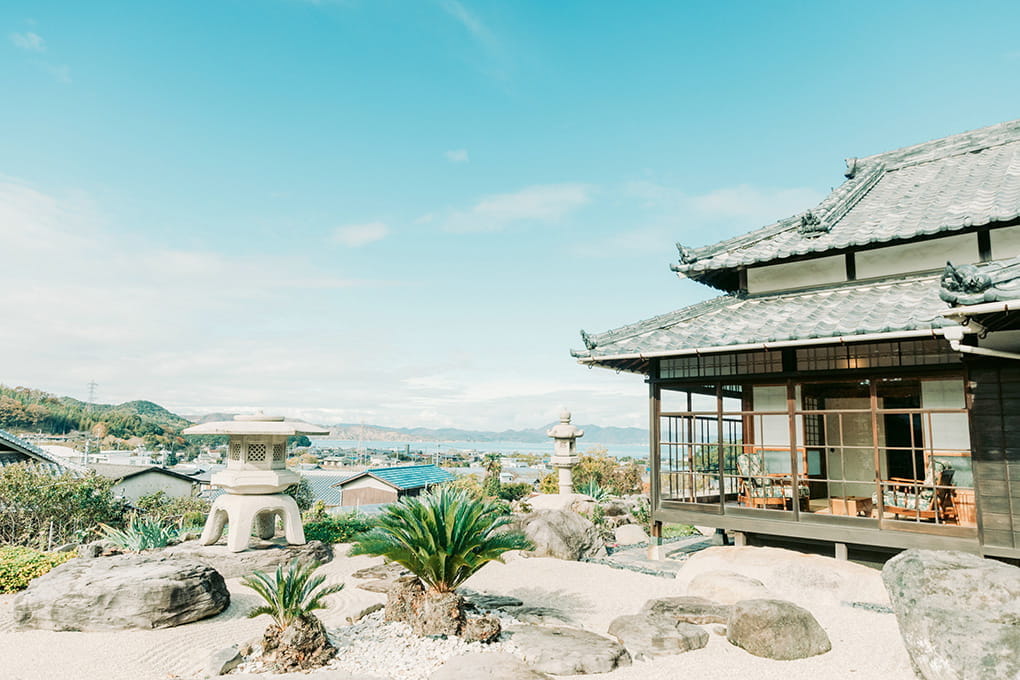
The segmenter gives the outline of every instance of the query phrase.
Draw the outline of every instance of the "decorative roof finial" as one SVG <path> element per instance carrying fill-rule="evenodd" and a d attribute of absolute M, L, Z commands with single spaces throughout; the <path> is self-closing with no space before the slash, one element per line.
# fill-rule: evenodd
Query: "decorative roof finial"
<path fill-rule="evenodd" d="M 675 244 L 679 254 L 679 260 L 680 264 L 691 264 L 697 261 L 697 257 L 693 254 L 693 250 L 684 246 L 684 245 L 678 242 Z"/>
<path fill-rule="evenodd" d="M 809 237 L 815 237 L 828 232 L 832 226 L 827 224 L 817 215 L 812 211 L 809 210 L 801 216 L 798 230 L 800 233 Z"/>

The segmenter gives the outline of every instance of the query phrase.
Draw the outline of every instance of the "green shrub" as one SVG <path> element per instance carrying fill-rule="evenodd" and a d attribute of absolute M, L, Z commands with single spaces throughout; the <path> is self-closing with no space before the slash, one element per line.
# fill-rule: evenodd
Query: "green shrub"
<path fill-rule="evenodd" d="M 181 528 L 186 526 L 203 524 L 211 508 L 211 502 L 196 496 L 184 496 L 174 497 L 166 495 L 162 490 L 155 493 L 140 497 L 135 504 L 142 512 L 146 518 Z"/>
<path fill-rule="evenodd" d="M 148 549 L 165 547 L 177 538 L 178 530 L 162 522 L 144 518 L 133 517 L 125 529 L 119 529 L 105 524 L 101 526 L 105 538 L 124 550 L 138 552 Z"/>
<path fill-rule="evenodd" d="M 452 591 L 490 561 L 501 561 L 502 554 L 510 550 L 530 548 L 530 544 L 521 533 L 503 529 L 513 520 L 496 502 L 475 499 L 465 491 L 442 486 L 418 497 L 407 497 L 385 509 L 379 520 L 379 526 L 357 538 L 351 554 L 381 555 L 407 568 L 431 589 L 440 592 Z"/>
<path fill-rule="evenodd" d="M 118 524 L 123 520 L 125 505 L 111 493 L 114 481 L 94 474 L 79 476 L 68 474 L 57 475 L 28 464 L 14 464 L 0 469 L 0 544 L 13 544 L 44 548 L 74 542 L 83 542 L 95 536 L 100 523 Z"/>
<path fill-rule="evenodd" d="M 521 499 L 532 493 L 534 489 L 532 485 L 526 482 L 502 484 L 499 493 L 499 497 L 503 500 L 513 502 Z"/>
<path fill-rule="evenodd" d="M 320 588 L 324 580 L 324 576 L 311 576 L 319 564 L 314 562 L 302 567 L 295 558 L 285 573 L 282 566 L 278 567 L 273 578 L 260 571 L 242 579 L 243 584 L 254 590 L 266 603 L 249 611 L 248 617 L 253 618 L 262 614 L 269 614 L 281 630 L 286 628 L 296 620 L 308 616 L 311 612 L 327 607 L 322 601 L 324 597 L 340 591 L 345 585 L 341 583 Z"/>
<path fill-rule="evenodd" d="M 344 543 L 349 541 L 359 534 L 371 529 L 375 524 L 372 518 L 356 511 L 352 511 L 304 523 L 305 540 L 318 540 L 327 544 Z"/>
<path fill-rule="evenodd" d="M 46 573 L 52 569 L 76 556 L 74 552 L 44 552 L 30 548 L 18 546 L 5 546 L 0 548 L 0 593 L 9 593 L 18 591 L 27 587 L 32 580 Z"/>

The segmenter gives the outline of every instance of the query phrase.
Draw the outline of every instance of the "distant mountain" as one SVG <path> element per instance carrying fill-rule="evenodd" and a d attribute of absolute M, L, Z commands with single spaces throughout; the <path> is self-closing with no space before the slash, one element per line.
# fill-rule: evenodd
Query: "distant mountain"
<path fill-rule="evenodd" d="M 330 427 L 330 438 L 343 440 L 386 441 L 463 441 L 473 442 L 508 441 L 526 443 L 536 443 L 548 441 L 547 431 L 556 423 L 551 423 L 540 428 L 496 431 L 465 430 L 453 428 L 395 428 L 373 425 L 347 424 L 338 424 Z M 640 428 L 614 427 L 602 427 L 595 425 L 578 425 L 584 432 L 583 441 L 605 444 L 644 444 L 648 442 L 648 431 Z"/>

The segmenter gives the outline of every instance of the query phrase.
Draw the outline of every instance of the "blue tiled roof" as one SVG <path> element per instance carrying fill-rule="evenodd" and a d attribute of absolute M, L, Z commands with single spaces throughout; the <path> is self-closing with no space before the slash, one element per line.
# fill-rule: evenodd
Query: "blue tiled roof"
<path fill-rule="evenodd" d="M 408 490 L 420 488 L 430 485 L 446 482 L 454 479 L 455 475 L 434 465 L 414 465 L 372 469 L 366 470 L 364 474 L 368 474 L 395 487 L 399 490 Z"/>

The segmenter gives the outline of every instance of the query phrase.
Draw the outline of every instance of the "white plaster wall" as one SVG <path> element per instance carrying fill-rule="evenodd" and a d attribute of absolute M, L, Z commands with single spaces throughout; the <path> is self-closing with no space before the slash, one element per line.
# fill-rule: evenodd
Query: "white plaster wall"
<path fill-rule="evenodd" d="M 817 258 L 796 262 L 749 268 L 747 272 L 748 293 L 759 293 L 800 288 L 841 282 L 845 280 L 845 257 L 840 255 Z"/>
<path fill-rule="evenodd" d="M 994 229 L 990 230 L 990 239 L 991 243 L 992 259 L 999 259 L 1010 258 L 1020 256 L 1020 226 L 1009 227 Z"/>
<path fill-rule="evenodd" d="M 147 472 L 142 474 L 130 477 L 114 485 L 112 489 L 115 495 L 124 497 L 130 502 L 135 502 L 141 497 L 162 491 L 169 497 L 184 497 L 192 495 L 195 485 L 191 482 L 155 472 Z"/>
<path fill-rule="evenodd" d="M 855 258 L 857 279 L 865 279 L 890 275 L 943 269 L 950 259 L 954 264 L 971 264 L 979 261 L 977 235 L 972 233 L 949 236 L 922 242 L 891 246 L 870 250 L 857 252 Z"/>

